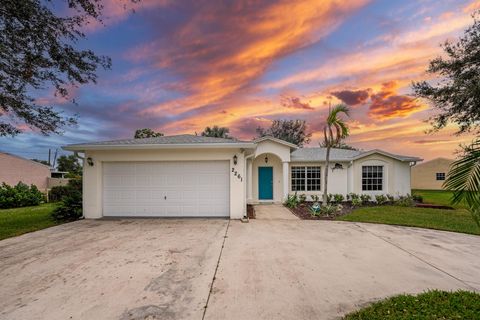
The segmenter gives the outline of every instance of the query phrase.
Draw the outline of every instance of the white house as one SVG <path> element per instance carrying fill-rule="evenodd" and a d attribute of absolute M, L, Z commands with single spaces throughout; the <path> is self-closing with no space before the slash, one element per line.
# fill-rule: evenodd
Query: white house
<path fill-rule="evenodd" d="M 271 137 L 265 137 L 252 141 L 244 141 L 188 135 L 176 135 L 142 139 L 131 139 L 68 145 L 63 149 L 84 153 L 84 188 L 83 205 L 85 218 L 97 218 L 115 216 L 161 217 L 229 217 L 236 220 L 245 216 L 247 203 L 271 202 L 280 203 L 291 193 L 322 195 L 325 160 L 325 150 L 321 148 L 300 148 L 288 142 Z M 351 193 L 404 195 L 411 192 L 410 181 L 410 167 L 422 159 L 416 157 L 396 155 L 379 150 L 363 151 L 332 149 L 328 191 L 345 195 Z"/>

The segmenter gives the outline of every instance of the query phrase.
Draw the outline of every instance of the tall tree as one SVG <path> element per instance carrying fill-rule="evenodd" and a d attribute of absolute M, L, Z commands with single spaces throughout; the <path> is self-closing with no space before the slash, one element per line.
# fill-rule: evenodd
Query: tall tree
<path fill-rule="evenodd" d="M 459 128 L 457 134 L 472 131 L 480 134 L 480 19 L 480 10 L 473 15 L 473 25 L 466 29 L 464 35 L 455 42 L 446 41 L 442 46 L 446 57 L 439 57 L 430 61 L 427 73 L 437 77 L 434 81 L 428 81 L 413 82 L 412 87 L 415 95 L 428 101 L 438 112 L 430 120 L 434 131 L 444 128 L 450 122 L 456 124 Z"/>
<path fill-rule="evenodd" d="M 452 203 L 458 203 L 462 201 L 465 201 L 476 223 L 480 226 L 480 138 L 477 138 L 471 145 L 463 147 L 463 155 L 457 160 L 453 162 L 445 180 L 444 187 L 445 188 L 454 192 Z"/>
<path fill-rule="evenodd" d="M 349 116 L 349 108 L 344 104 L 339 104 L 330 109 L 323 129 L 324 135 L 324 140 L 322 144 L 326 149 L 326 154 L 324 174 L 324 185 L 323 204 L 327 204 L 328 200 L 328 178 L 330 159 L 330 154 L 331 148 L 341 143 L 341 141 L 349 135 L 349 130 L 347 125 L 343 119 L 339 117 L 342 114 Z"/>
<path fill-rule="evenodd" d="M 162 133 L 153 131 L 152 129 L 148 128 L 144 128 L 142 129 L 138 129 L 135 131 L 134 138 L 137 139 L 142 138 L 146 138 L 159 137 L 165 135 Z"/>
<path fill-rule="evenodd" d="M 57 169 L 58 171 L 67 172 L 72 175 L 76 175 L 77 176 L 82 174 L 82 166 L 79 161 L 77 157 L 74 155 L 63 155 L 58 158 L 57 163 Z"/>
<path fill-rule="evenodd" d="M 452 164 L 443 188 L 454 190 L 454 195 L 451 203 L 456 203 L 465 200 L 477 224 L 480 225 L 480 140 L 478 136 L 480 129 L 480 10 L 473 15 L 473 25 L 466 29 L 463 35 L 455 42 L 446 41 L 443 46 L 445 57 L 439 57 L 431 61 L 427 72 L 439 78 L 432 84 L 426 81 L 414 82 L 412 86 L 416 96 L 427 100 L 438 112 L 431 120 L 434 131 L 444 128 L 450 122 L 458 126 L 457 134 L 472 132 L 477 133 L 477 138 L 468 146 L 462 146 L 463 154 Z"/>
<path fill-rule="evenodd" d="M 256 129 L 258 137 L 271 136 L 291 143 L 301 147 L 310 142 L 311 133 L 307 131 L 307 126 L 305 120 L 274 120 L 269 128 L 266 129 L 259 127 Z"/>
<path fill-rule="evenodd" d="M 207 126 L 201 134 L 201 136 L 209 137 L 226 138 L 231 138 L 229 135 L 229 128 L 225 127 L 220 127 L 216 125 L 215 125 L 212 127 Z"/>
<path fill-rule="evenodd" d="M 109 69 L 111 65 L 110 57 L 96 55 L 93 51 L 74 48 L 77 42 L 86 37 L 81 29 L 93 19 L 101 22 L 101 14 L 103 6 L 100 0 L 70 0 L 54 1 L 32 0 L 1 0 L 0 6 L 0 136 L 13 136 L 21 133 L 20 124 L 25 124 L 29 127 L 46 135 L 53 133 L 61 133 L 64 126 L 76 123 L 76 118 L 67 116 L 56 110 L 52 106 L 39 103 L 35 98 L 39 91 L 53 86 L 56 95 L 74 102 L 69 96 L 69 89 L 84 84 L 97 82 L 97 68 Z M 58 4 L 64 4 L 70 10 L 59 10 Z M 63 17 L 57 12 L 68 12 Z"/>

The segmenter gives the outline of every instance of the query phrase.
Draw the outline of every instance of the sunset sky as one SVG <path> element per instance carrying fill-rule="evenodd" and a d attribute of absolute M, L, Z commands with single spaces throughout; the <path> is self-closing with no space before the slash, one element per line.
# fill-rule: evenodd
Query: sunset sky
<path fill-rule="evenodd" d="M 453 136 L 455 128 L 451 127 L 435 134 L 424 134 L 430 126 L 424 121 L 433 113 L 428 105 L 411 97 L 411 81 L 426 79 L 425 71 L 429 60 L 441 54 L 440 42 L 458 37 L 472 21 L 471 13 L 480 7 L 480 1 L 443 0 L 379 1 L 357 0 L 341 1 L 313 0 L 281 1 L 172 1 L 144 0 L 139 4 L 123 6 L 125 2 L 105 1 L 105 26 L 94 22 L 86 28 L 87 38 L 80 46 L 111 57 L 113 61 L 113 69 L 99 72 L 99 83 L 71 89 L 77 105 L 54 97 L 48 89 L 37 98 L 40 102 L 56 106 L 67 114 L 78 113 L 78 126 L 67 128 L 65 134 L 46 137 L 30 132 L 11 138 L 0 138 L 0 150 L 15 153 L 28 158 L 46 158 L 48 150 L 71 143 L 132 137 L 136 128 L 150 127 L 167 135 L 200 132 L 208 125 L 228 126 L 233 136 L 242 139 L 252 139 L 258 126 L 268 126 L 272 119 L 304 119 L 313 133 L 311 146 L 319 146 L 321 125 L 329 104 L 344 102 L 351 106 L 352 112 L 349 122 L 352 132 L 346 143 L 364 149 L 379 148 L 390 152 L 418 156 L 428 160 L 439 156 L 452 157 L 459 143 L 471 141 L 471 135 Z"/>

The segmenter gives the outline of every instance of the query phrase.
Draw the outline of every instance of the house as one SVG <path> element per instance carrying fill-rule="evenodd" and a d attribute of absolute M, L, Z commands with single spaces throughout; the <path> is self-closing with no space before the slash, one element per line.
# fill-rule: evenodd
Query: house
<path fill-rule="evenodd" d="M 442 190 L 442 186 L 446 178 L 446 176 L 453 161 L 454 160 L 443 158 L 437 158 L 418 165 L 412 168 L 412 189 L 437 190 Z"/>
<path fill-rule="evenodd" d="M 48 188 L 48 180 L 51 174 L 50 167 L 41 163 L 4 152 L 0 152 L 0 183 L 5 183 L 12 186 L 22 182 L 28 185 L 34 184 L 41 192 L 46 192 Z"/>
<path fill-rule="evenodd" d="M 271 137 L 265 137 L 251 141 L 245 141 L 189 135 L 177 135 L 142 139 L 119 140 L 67 145 L 64 150 L 84 153 L 84 195 L 83 204 L 85 218 L 97 218 L 113 216 L 210 217 L 229 217 L 233 219 L 243 218 L 247 203 L 282 202 L 290 193 L 321 194 L 324 186 L 322 180 L 325 155 L 325 150 L 320 148 L 300 148 L 288 142 Z M 416 157 L 396 155 L 381 150 L 359 151 L 332 149 L 329 173 L 329 193 L 354 193 L 405 195 L 410 193 L 410 167 L 422 159 Z"/>

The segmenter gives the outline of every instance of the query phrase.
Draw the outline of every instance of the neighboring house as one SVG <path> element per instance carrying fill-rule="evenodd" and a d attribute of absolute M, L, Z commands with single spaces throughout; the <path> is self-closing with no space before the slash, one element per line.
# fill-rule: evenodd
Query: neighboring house
<path fill-rule="evenodd" d="M 141 139 L 131 139 L 68 145 L 63 149 L 85 153 L 83 178 L 84 187 L 83 198 L 84 214 L 86 218 L 100 218 L 104 216 L 159 216 L 178 217 L 199 216 L 241 218 L 246 214 L 246 203 L 281 202 L 291 193 L 322 195 L 325 150 L 320 148 L 300 148 L 285 141 L 270 137 L 265 137 L 252 141 L 244 141 L 188 135 L 178 135 Z M 380 150 L 360 151 L 332 149 L 329 173 L 329 193 L 354 193 L 405 195 L 410 193 L 410 167 L 422 159 L 415 157 L 395 155 Z"/>
<path fill-rule="evenodd" d="M 437 190 L 442 190 L 442 186 L 446 178 L 446 176 L 453 161 L 454 160 L 443 158 L 437 158 L 418 165 L 412 168 L 412 189 Z"/>
<path fill-rule="evenodd" d="M 35 161 L 27 159 L 11 154 L 3 152 L 0 152 L 0 183 L 4 183 L 13 186 L 19 183 L 17 182 L 22 182 L 28 185 L 36 185 L 39 190 L 46 193 L 48 186 L 48 178 L 50 178 L 50 167 Z"/>

